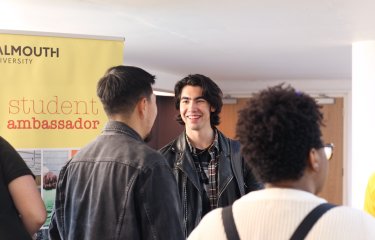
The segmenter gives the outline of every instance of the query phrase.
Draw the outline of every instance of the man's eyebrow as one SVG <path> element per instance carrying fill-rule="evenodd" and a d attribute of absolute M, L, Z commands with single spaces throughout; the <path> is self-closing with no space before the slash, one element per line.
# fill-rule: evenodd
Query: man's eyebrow
<path fill-rule="evenodd" d="M 192 100 L 206 99 L 202 96 L 199 96 L 195 98 Z M 184 96 L 182 98 L 181 96 L 181 101 L 182 99 L 187 100 L 191 100 L 192 98 Z"/>

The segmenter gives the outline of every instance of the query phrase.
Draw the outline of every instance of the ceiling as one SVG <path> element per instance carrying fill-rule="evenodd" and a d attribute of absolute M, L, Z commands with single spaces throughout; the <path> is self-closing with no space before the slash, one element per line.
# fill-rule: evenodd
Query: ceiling
<path fill-rule="evenodd" d="M 287 82 L 317 92 L 326 89 L 330 92 L 351 90 L 351 42 L 375 39 L 375 1 L 365 0 L 317 0 L 313 1 L 293 0 L 264 0 L 260 1 L 248 0 L 203 0 L 197 1 L 177 0 L 52 0 L 1 0 L 0 5 L 0 29 L 45 32 L 50 32 L 125 37 L 124 64 L 140 66 L 157 76 L 157 89 L 172 90 L 175 82 L 190 73 L 200 73 L 208 76 L 218 83 L 226 94 L 237 95 L 245 94 L 257 88 L 281 82 Z"/>

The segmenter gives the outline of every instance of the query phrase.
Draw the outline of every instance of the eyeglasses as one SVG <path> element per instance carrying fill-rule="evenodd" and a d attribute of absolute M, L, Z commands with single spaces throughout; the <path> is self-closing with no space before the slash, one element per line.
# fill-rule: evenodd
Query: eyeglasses
<path fill-rule="evenodd" d="M 327 160 L 331 160 L 333 155 L 333 151 L 334 145 L 331 143 L 327 143 L 329 144 L 324 144 L 323 149 L 324 147 L 324 150 Z"/>

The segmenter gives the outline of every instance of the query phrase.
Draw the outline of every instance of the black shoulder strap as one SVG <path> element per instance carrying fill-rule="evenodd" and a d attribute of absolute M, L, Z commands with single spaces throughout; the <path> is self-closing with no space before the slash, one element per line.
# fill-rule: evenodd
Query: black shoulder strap
<path fill-rule="evenodd" d="M 322 203 L 316 207 L 306 216 L 298 227 L 295 231 L 290 240 L 303 240 L 316 222 L 323 214 L 332 208 L 337 206 L 329 203 Z M 222 216 L 224 228 L 227 238 L 231 240 L 240 240 L 238 232 L 234 221 L 232 209 L 232 205 L 229 206 L 222 209 Z"/>
<path fill-rule="evenodd" d="M 291 238 L 291 240 L 302 240 L 306 237 L 310 230 L 321 216 L 326 212 L 332 208 L 337 206 L 329 203 L 322 203 L 313 209 L 303 220 L 293 234 Z"/>
<path fill-rule="evenodd" d="M 236 228 L 233 216 L 232 207 L 232 205 L 229 206 L 222 209 L 222 216 L 224 228 L 227 238 L 227 239 L 234 240 L 240 240 L 239 235 Z"/>

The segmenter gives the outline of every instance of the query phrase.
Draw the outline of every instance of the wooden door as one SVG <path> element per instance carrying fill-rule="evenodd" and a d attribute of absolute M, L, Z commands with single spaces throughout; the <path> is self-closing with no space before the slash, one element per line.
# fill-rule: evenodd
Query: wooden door
<path fill-rule="evenodd" d="M 321 110 L 324 115 L 324 123 L 326 126 L 322 128 L 323 140 L 327 143 L 333 143 L 335 147 L 334 148 L 333 158 L 329 162 L 329 171 L 328 176 L 326 180 L 325 185 L 322 191 L 319 195 L 324 198 L 329 202 L 337 204 L 343 204 L 343 98 L 336 98 L 334 104 L 323 105 Z"/>
<path fill-rule="evenodd" d="M 179 124 L 176 120 L 176 118 L 179 112 L 175 108 L 174 101 L 174 97 L 161 96 L 157 96 L 156 100 L 157 100 L 158 113 L 152 130 L 152 138 L 148 145 L 157 150 L 169 143 L 171 141 L 184 131 L 184 126 Z"/>
<path fill-rule="evenodd" d="M 319 195 L 328 201 L 335 204 L 342 204 L 343 200 L 343 126 L 343 98 L 335 98 L 334 104 L 323 105 L 321 110 L 324 115 L 324 122 L 325 126 L 322 129 L 323 140 L 327 143 L 332 143 L 335 145 L 333 158 L 329 161 L 329 173 L 323 189 Z M 221 123 L 218 128 L 227 136 L 231 138 L 235 138 L 235 128 L 238 117 L 238 111 L 245 106 L 247 99 L 238 99 L 237 104 L 224 104 L 221 114 Z"/>

